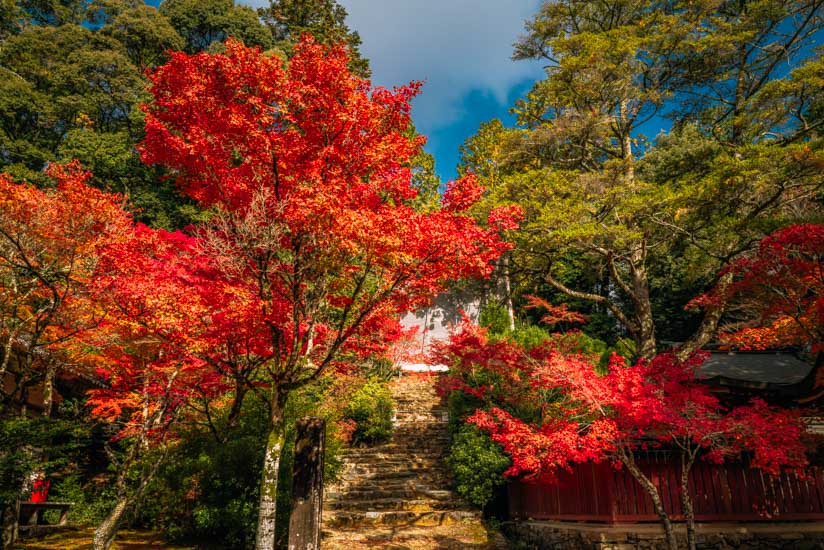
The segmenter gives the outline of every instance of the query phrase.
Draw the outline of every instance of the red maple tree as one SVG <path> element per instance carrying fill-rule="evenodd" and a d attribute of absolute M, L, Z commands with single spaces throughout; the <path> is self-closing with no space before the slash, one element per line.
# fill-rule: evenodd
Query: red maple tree
<path fill-rule="evenodd" d="M 44 415 L 51 415 L 53 380 L 68 357 L 61 356 L 63 344 L 81 330 L 96 326 L 100 313 L 88 304 L 89 285 L 103 247 L 124 238 L 128 234 L 131 223 L 129 216 L 121 209 L 121 197 L 105 193 L 86 184 L 91 174 L 82 170 L 76 162 L 64 166 L 51 164 L 47 172 L 57 183 L 53 189 L 41 190 L 29 185 L 14 183 L 6 174 L 0 174 L 0 395 L 11 361 L 16 362 L 14 371 L 16 400 L 22 405 L 26 402 L 25 391 L 30 386 L 41 383 L 44 390 Z"/>
<path fill-rule="evenodd" d="M 127 238 L 104 247 L 90 285 L 92 301 L 106 315 L 98 326 L 79 335 L 72 344 L 87 351 L 84 361 L 103 382 L 103 387 L 92 390 L 88 400 L 92 413 L 117 428 L 113 439 L 127 442 L 123 456 L 116 461 L 115 504 L 107 518 L 99 525 L 94 538 L 94 549 L 109 549 L 126 512 L 141 496 L 163 461 L 181 418 L 194 416 L 193 403 L 199 399 L 212 400 L 226 392 L 229 387 L 224 376 L 214 370 L 203 357 L 211 344 L 209 332 L 219 313 L 208 299 L 225 291 L 215 272 L 198 253 L 197 239 L 179 232 L 173 233 L 136 225 Z"/>
<path fill-rule="evenodd" d="M 728 297 L 746 303 L 750 312 L 754 314 L 753 325 L 723 336 L 724 340 L 742 349 L 764 349 L 796 346 L 809 348 L 813 353 L 824 351 L 824 224 L 798 224 L 783 228 L 764 238 L 753 255 L 735 263 L 729 270 L 735 275 L 735 282 L 727 288 Z"/>
<path fill-rule="evenodd" d="M 151 76 L 154 100 L 146 109 L 146 137 L 141 147 L 144 160 L 171 169 L 180 190 L 214 213 L 209 222 L 193 230 L 200 255 L 214 270 L 219 290 L 193 285 L 213 313 L 197 355 L 222 374 L 240 373 L 238 392 L 252 391 L 266 398 L 270 427 L 262 484 L 257 548 L 272 548 L 274 541 L 275 496 L 284 404 L 291 391 L 346 363 L 346 358 L 361 356 L 385 347 L 386 334 L 397 334 L 397 313 L 420 306 L 443 289 L 450 279 L 489 275 L 493 261 L 507 246 L 498 238 L 498 229 L 513 224 L 512 216 L 496 212 L 488 229 L 480 227 L 465 212 L 483 192 L 471 176 L 449 184 L 439 211 L 418 213 L 409 205 L 416 193 L 411 184 L 410 162 L 422 145 L 422 138 L 410 137 L 409 101 L 419 90 L 418 82 L 389 91 L 349 73 L 346 48 L 320 46 L 307 37 L 298 45 L 287 67 L 279 60 L 229 40 L 225 54 L 175 55 Z"/>
<path fill-rule="evenodd" d="M 504 475 L 553 482 L 559 470 L 570 469 L 573 463 L 608 460 L 626 467 L 648 494 L 666 530 L 669 547 L 676 548 L 672 526 L 655 483 L 647 477 L 636 462 L 635 451 L 648 446 L 669 445 L 680 453 L 682 511 L 688 522 L 688 539 L 694 548 L 694 517 L 688 477 L 697 457 L 716 462 L 738 457 L 744 450 L 753 452 L 752 465 L 774 475 L 783 467 L 799 468 L 807 463 L 801 439 L 802 427 L 797 413 L 770 407 L 760 400 L 729 410 L 696 379 L 695 370 L 704 358 L 698 355 L 683 364 L 669 353 L 627 367 L 622 358 L 614 354 L 606 374 L 600 375 L 588 357 L 561 352 L 551 341 L 528 350 L 508 340 L 489 340 L 485 330 L 468 324 L 437 350 L 432 360 L 451 366 L 450 374 L 442 380 L 445 390 L 465 392 L 484 403 L 467 420 L 485 431 L 512 457 L 512 465 Z"/>

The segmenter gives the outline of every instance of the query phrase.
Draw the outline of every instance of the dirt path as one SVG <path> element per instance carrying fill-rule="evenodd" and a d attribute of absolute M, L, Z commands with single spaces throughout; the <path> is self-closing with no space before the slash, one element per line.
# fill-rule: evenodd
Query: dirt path
<path fill-rule="evenodd" d="M 16 548 L 27 550 L 86 550 L 91 548 L 94 528 L 79 528 L 75 529 L 68 529 L 53 533 L 41 538 L 18 541 Z M 195 550 L 195 547 L 177 545 L 166 542 L 159 533 L 153 532 L 126 530 L 120 530 L 118 534 L 112 550 L 144 550 L 153 549 L 176 550 Z"/>

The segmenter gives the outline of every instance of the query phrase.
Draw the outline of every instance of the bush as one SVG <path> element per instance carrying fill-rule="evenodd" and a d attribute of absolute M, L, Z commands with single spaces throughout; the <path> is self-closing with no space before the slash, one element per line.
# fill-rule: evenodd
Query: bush
<path fill-rule="evenodd" d="M 224 436 L 224 441 L 218 441 L 209 430 L 194 426 L 181 436 L 143 500 L 138 520 L 141 525 L 163 530 L 168 539 L 196 543 L 206 542 L 211 547 L 244 549 L 253 548 L 258 516 L 259 487 L 264 449 L 267 435 L 267 411 L 260 400 L 247 396 L 238 424 L 229 430 L 218 429 Z M 291 394 L 284 413 L 285 438 L 279 470 L 277 504 L 277 529 L 278 547 L 282 547 L 288 535 L 288 522 L 290 510 L 293 457 L 296 418 L 319 415 L 327 420 L 327 428 L 324 479 L 331 482 L 335 479 L 341 466 L 339 455 L 343 447 L 337 424 L 343 405 L 330 404 L 330 400 L 339 400 L 334 378 L 324 378 Z M 219 417 L 214 419 L 220 427 L 225 420 Z"/>
<path fill-rule="evenodd" d="M 470 503 L 483 509 L 494 497 L 497 489 L 504 484 L 503 472 L 511 465 L 510 459 L 503 452 L 500 446 L 493 442 L 486 433 L 480 431 L 473 424 L 464 424 L 454 436 L 447 462 L 453 471 L 457 492 Z"/>
<path fill-rule="evenodd" d="M 510 324 L 509 315 L 507 309 L 503 306 L 493 302 L 488 302 L 481 307 L 479 312 L 478 321 L 479 325 L 488 329 L 493 334 L 506 334 L 510 332 Z"/>
<path fill-rule="evenodd" d="M 461 428 L 464 425 L 466 417 L 472 414 L 479 408 L 484 407 L 484 402 L 475 397 L 460 391 L 452 391 L 448 394 L 447 401 L 447 407 L 449 419 L 449 424 L 450 434 L 455 435 Z"/>
<path fill-rule="evenodd" d="M 394 413 L 394 406 L 391 393 L 387 385 L 376 379 L 372 379 L 353 392 L 348 405 L 343 416 L 355 422 L 357 426 L 353 434 L 352 443 L 375 443 L 388 440 L 391 435 L 393 426 L 392 421 Z"/>
<path fill-rule="evenodd" d="M 542 344 L 552 337 L 546 329 L 538 326 L 519 323 L 514 331 L 510 335 L 511 339 L 525 349 L 530 350 Z"/>
<path fill-rule="evenodd" d="M 34 471 L 41 472 L 54 483 L 50 491 L 51 500 L 60 495 L 60 485 L 64 478 L 74 476 L 86 465 L 85 463 L 93 452 L 92 446 L 99 438 L 94 425 L 81 418 L 62 418 L 58 419 L 35 417 L 0 418 L 0 512 L 19 498 L 24 479 Z"/>
<path fill-rule="evenodd" d="M 110 512 L 116 497 L 112 486 L 105 484 L 98 484 L 93 481 L 84 483 L 84 476 L 80 474 L 72 474 L 64 477 L 56 481 L 49 491 L 49 500 L 70 502 L 74 503 L 70 515 L 72 523 L 88 526 L 97 526 Z"/>

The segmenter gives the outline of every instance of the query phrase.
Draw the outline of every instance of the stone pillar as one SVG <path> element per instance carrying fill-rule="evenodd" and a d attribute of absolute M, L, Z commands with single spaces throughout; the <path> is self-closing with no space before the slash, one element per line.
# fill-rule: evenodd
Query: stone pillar
<path fill-rule="evenodd" d="M 298 419 L 296 426 L 296 438 L 294 456 L 292 495 L 292 507 L 290 517 L 288 550 L 320 550 L 321 518 L 323 491 L 323 480 L 325 437 L 325 420 L 315 417 Z"/>

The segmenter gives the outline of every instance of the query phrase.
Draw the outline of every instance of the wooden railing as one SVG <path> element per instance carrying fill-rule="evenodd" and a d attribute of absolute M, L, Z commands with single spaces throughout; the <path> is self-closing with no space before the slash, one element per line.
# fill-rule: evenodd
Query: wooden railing
<path fill-rule="evenodd" d="M 824 520 L 824 477 L 819 470 L 812 470 L 804 477 L 789 472 L 773 478 L 740 462 L 717 465 L 698 461 L 693 467 L 689 480 L 696 520 L 703 521 Z M 546 484 L 511 481 L 508 486 L 510 516 L 514 519 L 544 519 L 614 523 L 657 521 L 650 496 L 625 468 L 616 469 L 609 463 L 574 465 L 572 472 L 561 472 L 557 483 Z M 676 456 L 662 452 L 648 454 L 638 460 L 642 470 L 658 488 L 665 510 L 675 520 L 682 519 L 680 501 L 680 465 Z"/>

